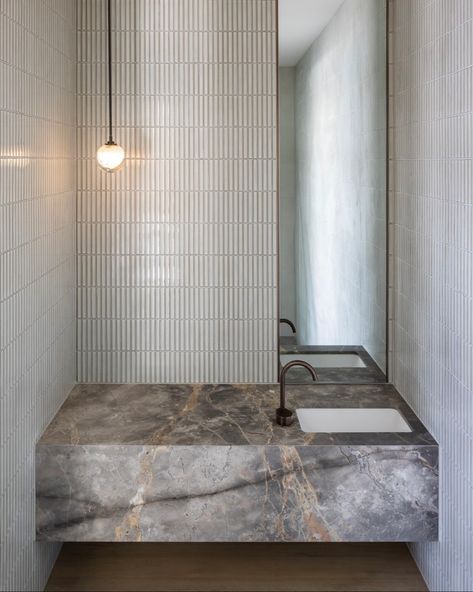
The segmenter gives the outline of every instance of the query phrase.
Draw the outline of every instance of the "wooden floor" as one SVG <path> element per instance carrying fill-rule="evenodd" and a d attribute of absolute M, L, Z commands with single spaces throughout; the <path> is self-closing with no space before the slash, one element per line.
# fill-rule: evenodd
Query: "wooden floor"
<path fill-rule="evenodd" d="M 180 544 L 142 543 L 69 543 L 64 545 L 45 589 L 50 592 L 87 591 L 161 591 L 244 592 L 371 591 L 423 591 L 427 589 L 405 544 L 321 544 Z"/>

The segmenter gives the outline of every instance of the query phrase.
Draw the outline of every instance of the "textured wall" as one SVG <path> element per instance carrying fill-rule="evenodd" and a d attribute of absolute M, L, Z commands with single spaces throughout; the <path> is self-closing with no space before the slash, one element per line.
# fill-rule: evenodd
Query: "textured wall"
<path fill-rule="evenodd" d="M 364 345 L 382 368 L 385 364 L 386 274 L 386 194 L 385 167 L 386 155 L 386 20 L 385 3 L 378 0 L 347 0 L 297 65 L 296 90 L 297 200 L 298 210 L 296 221 L 297 295 L 297 320 L 299 339 L 302 343 Z"/>
<path fill-rule="evenodd" d="M 0 5 L 0 512 L 0 590 L 42 589 L 58 550 L 56 545 L 34 544 L 34 446 L 37 439 L 64 399 L 75 379 L 75 237 L 76 53 L 76 3 L 70 0 L 8 2 L 1 0 Z"/>
<path fill-rule="evenodd" d="M 113 21 L 114 37 L 116 137 L 129 155 L 125 167 L 113 177 L 98 170 L 94 158 L 96 148 L 106 137 L 104 1 L 80 0 L 79 47 L 79 175 L 78 216 L 79 380 L 86 382 L 273 382 L 277 375 L 277 142 L 276 1 L 235 2 L 231 0 L 156 0 L 118 1 Z"/>
<path fill-rule="evenodd" d="M 279 173 L 280 181 L 279 260 L 280 272 L 279 281 L 280 303 L 280 316 L 296 322 L 296 290 L 294 240 L 296 207 L 296 182 L 295 177 L 296 169 L 294 103 L 295 81 L 295 67 L 284 67 L 279 69 L 279 102 L 280 158 Z M 286 326 L 281 326 L 279 331 L 291 334 L 290 329 Z"/>
<path fill-rule="evenodd" d="M 442 455 L 440 483 L 441 503 L 441 539 L 439 543 L 413 545 L 413 553 L 430 588 L 445 591 L 473 590 L 473 234 L 473 45 L 473 2 L 469 0 L 395 0 L 391 5 L 393 61 L 393 180 L 394 266 L 393 381 L 439 442 Z"/>

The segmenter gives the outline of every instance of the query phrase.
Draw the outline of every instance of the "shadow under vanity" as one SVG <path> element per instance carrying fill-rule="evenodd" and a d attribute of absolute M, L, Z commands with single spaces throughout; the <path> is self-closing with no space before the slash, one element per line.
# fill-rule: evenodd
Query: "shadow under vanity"
<path fill-rule="evenodd" d="M 401 433 L 303 433 L 297 419 L 290 428 L 275 425 L 274 411 L 278 401 L 278 385 L 77 385 L 36 445 L 37 540 L 48 541 L 228 541 L 240 542 L 283 541 L 436 541 L 438 529 L 438 445 L 392 385 L 287 385 L 288 406 L 300 408 L 388 408 L 399 410 L 412 431 Z"/>

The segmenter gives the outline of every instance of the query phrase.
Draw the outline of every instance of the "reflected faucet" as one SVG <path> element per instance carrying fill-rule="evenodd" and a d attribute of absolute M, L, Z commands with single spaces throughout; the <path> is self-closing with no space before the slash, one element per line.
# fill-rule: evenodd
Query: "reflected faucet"
<path fill-rule="evenodd" d="M 288 324 L 291 329 L 294 335 L 295 333 L 296 335 L 296 328 L 293 322 L 288 319 L 284 318 L 281 318 L 280 321 L 281 324 Z"/>
<path fill-rule="evenodd" d="M 285 401 L 285 382 L 286 374 L 292 367 L 299 366 L 306 368 L 311 375 L 314 382 L 318 380 L 318 376 L 314 368 L 306 362 L 301 360 L 292 360 L 283 367 L 280 374 L 280 405 L 276 412 L 276 422 L 282 426 L 290 426 L 294 420 L 294 412 L 286 408 Z"/>

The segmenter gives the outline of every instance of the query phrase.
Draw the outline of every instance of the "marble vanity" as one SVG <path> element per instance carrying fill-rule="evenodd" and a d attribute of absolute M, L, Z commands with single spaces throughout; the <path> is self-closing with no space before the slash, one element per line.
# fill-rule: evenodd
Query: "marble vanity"
<path fill-rule="evenodd" d="M 250 542 L 273 541 L 436 541 L 438 528 L 438 444 L 393 387 L 389 385 L 288 385 L 287 401 L 290 408 L 319 407 L 387 407 L 399 410 L 413 430 L 407 433 L 304 433 L 296 420 L 290 428 L 276 426 L 273 413 L 278 404 L 278 385 L 77 385 L 36 445 L 37 540 L 47 541 L 233 541 Z"/>

